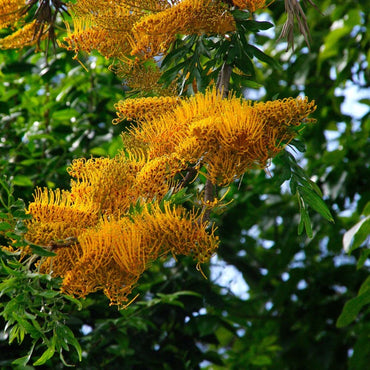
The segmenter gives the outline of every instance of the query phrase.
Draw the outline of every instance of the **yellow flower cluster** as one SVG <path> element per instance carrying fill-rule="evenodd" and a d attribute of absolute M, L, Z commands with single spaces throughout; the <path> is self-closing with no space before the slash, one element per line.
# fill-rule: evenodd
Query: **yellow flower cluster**
<path fill-rule="evenodd" d="M 34 22 L 28 23 L 14 32 L 10 35 L 4 38 L 0 39 L 0 49 L 19 49 L 24 47 L 33 45 L 37 43 L 37 37 L 36 35 L 38 26 L 36 19 Z M 42 39 L 46 37 L 45 34 Z"/>
<path fill-rule="evenodd" d="M 119 61 L 114 66 L 113 64 L 108 68 L 115 73 L 119 78 L 123 79 L 124 83 L 134 91 L 137 96 L 146 96 L 149 94 L 164 96 L 172 96 L 176 95 L 176 79 L 173 80 L 168 87 L 164 87 L 163 84 L 159 83 L 159 79 L 161 78 L 162 74 L 157 64 L 153 61 L 147 61 L 143 63 L 134 62 L 126 63 Z"/>
<path fill-rule="evenodd" d="M 79 0 L 69 7 L 73 17 L 73 32 L 67 23 L 66 25 L 68 34 L 65 40 L 64 48 L 75 51 L 76 58 L 79 51 L 84 51 L 89 53 L 93 50 L 97 50 L 104 56 L 108 58 L 117 58 L 125 63 L 132 63 L 131 55 L 135 57 L 141 61 L 156 57 L 166 52 L 178 34 L 223 34 L 235 31 L 236 27 L 234 19 L 229 10 L 229 6 L 218 0 L 184 0 L 180 1 L 130 0 L 111 1 L 105 0 L 94 1 L 90 0 Z"/>
<path fill-rule="evenodd" d="M 94 225 L 97 221 L 97 212 L 90 204 L 81 202 L 75 202 L 72 200 L 71 193 L 67 191 L 54 190 L 43 189 L 37 188 L 34 197 L 34 201 L 29 205 L 28 212 L 34 216 L 28 224 L 28 235 L 26 239 L 36 244 L 44 245 L 48 246 L 51 241 L 63 240 L 70 237 L 77 237 L 82 229 Z"/>
<path fill-rule="evenodd" d="M 118 118 L 113 120 L 113 124 L 117 124 L 122 121 L 125 120 L 131 121 L 132 120 L 138 121 L 143 119 L 154 118 L 159 116 L 165 112 L 172 109 L 179 104 L 181 98 L 175 97 L 168 97 L 162 96 L 160 97 L 152 97 L 133 99 L 128 99 L 117 102 L 114 106 L 117 111 Z"/>
<path fill-rule="evenodd" d="M 200 263 L 207 262 L 218 246 L 218 239 L 214 234 L 214 227 L 208 233 L 209 223 L 202 220 L 202 214 L 194 211 L 188 211 L 181 206 L 174 206 L 165 201 L 161 206 L 158 202 L 150 203 L 141 203 L 142 210 L 129 215 L 122 210 L 122 215 L 116 217 L 112 214 L 98 215 L 98 208 L 90 208 L 97 202 L 91 194 L 84 209 L 79 199 L 73 198 L 74 186 L 70 192 L 65 192 L 37 189 L 34 202 L 30 204 L 28 211 L 34 217 L 28 224 L 29 229 L 25 238 L 32 243 L 43 244 L 56 253 L 56 257 L 51 257 L 41 260 L 39 267 L 41 272 L 63 277 L 62 291 L 80 297 L 102 289 L 110 299 L 112 304 L 122 305 L 127 299 L 140 276 L 152 263 L 161 256 L 170 253 L 174 255 L 192 255 Z M 83 176 L 83 172 L 77 170 L 81 163 L 77 163 L 75 170 Z M 90 162 L 91 167 L 99 161 Z M 120 177 L 114 174 L 116 181 Z"/>
<path fill-rule="evenodd" d="M 195 212 L 189 212 L 181 207 L 172 208 L 170 204 L 165 202 L 162 208 L 156 203 L 144 207 L 141 213 L 129 217 L 124 217 L 117 220 L 101 219 L 96 228 L 89 229 L 79 237 L 80 254 L 78 259 L 75 263 L 65 274 L 62 288 L 64 292 L 81 297 L 102 288 L 113 304 L 121 304 L 127 300 L 127 296 L 135 285 L 141 275 L 150 265 L 154 261 L 161 256 L 169 253 L 176 254 L 192 255 L 201 263 L 207 261 L 218 247 L 218 238 L 214 236 L 213 228 L 208 234 L 205 230 L 208 224 L 200 221 L 200 215 Z"/>
<path fill-rule="evenodd" d="M 127 211 L 132 201 L 137 198 L 137 193 L 134 185 L 135 179 L 135 175 L 144 164 L 132 161 L 127 161 L 122 155 L 115 158 L 99 158 L 86 160 L 84 159 L 76 159 L 68 170 L 70 176 L 74 178 L 71 182 L 71 199 L 78 204 L 89 204 L 101 215 L 118 215 Z"/>
<path fill-rule="evenodd" d="M 155 159 L 162 158 L 167 167 L 174 168 L 178 171 L 190 164 L 195 165 L 201 170 L 200 165 L 204 165 L 207 172 L 206 176 L 214 183 L 223 186 L 227 185 L 250 169 L 266 167 L 268 160 L 281 151 L 296 135 L 295 127 L 304 122 L 312 121 L 306 117 L 316 109 L 314 101 L 308 102 L 308 98 L 286 99 L 252 105 L 250 102 L 231 96 L 224 100 L 220 94 L 214 89 L 181 101 L 179 105 L 173 109 L 155 117 L 144 117 L 137 126 L 130 128 L 130 140 L 125 141 L 127 151 L 135 150 L 134 145 L 144 149 L 146 158 Z"/>
<path fill-rule="evenodd" d="M 72 32 L 68 23 L 66 25 L 68 36 L 64 38 L 65 44 L 59 44 L 70 50 L 75 50 L 75 59 L 80 51 L 84 51 L 90 54 L 93 49 L 98 51 L 107 58 L 124 58 L 131 50 L 130 43 L 127 37 L 125 27 L 115 29 L 102 27 L 97 25 L 97 18 L 92 19 L 90 15 L 83 17 L 75 17 L 73 20 L 73 32 Z M 110 8 L 108 11 L 113 12 Z M 129 20 L 133 21 L 129 16 Z"/>
<path fill-rule="evenodd" d="M 22 8 L 24 8 L 26 4 L 26 0 L 0 0 L 0 28 L 4 28 L 6 27 L 13 26 L 17 21 L 21 19 L 21 12 Z"/>
<path fill-rule="evenodd" d="M 125 145 L 125 151 L 112 158 L 76 159 L 68 169 L 71 179 L 71 191 L 37 189 L 34 198 L 27 211 L 34 217 L 27 222 L 26 240 L 45 247 L 55 252 L 56 256 L 42 259 L 39 264 L 40 271 L 63 277 L 62 291 L 80 297 L 102 289 L 113 304 L 123 305 L 143 272 L 162 255 L 191 255 L 200 263 L 207 262 L 217 248 L 219 242 L 205 214 L 218 204 L 217 200 L 203 204 L 203 211 L 189 210 L 162 200 L 167 193 L 181 187 L 180 179 L 186 177 L 186 172 L 191 168 L 195 176 L 201 172 L 214 184 L 226 186 L 252 168 L 262 168 L 294 138 L 302 123 L 312 122 L 307 116 L 315 110 L 315 103 L 301 97 L 254 104 L 231 95 L 225 98 L 217 89 L 209 89 L 205 94 L 200 93 L 188 98 L 145 98 L 122 101 L 116 105 L 121 118 L 131 119 L 136 121 L 122 137 Z"/>
<path fill-rule="evenodd" d="M 112 159 L 106 158 L 76 159 L 68 169 L 71 178 L 71 191 L 41 189 L 37 188 L 33 200 L 26 211 L 33 216 L 27 223 L 28 231 L 24 237 L 28 242 L 41 245 L 57 254 L 53 257 L 43 258 L 39 263 L 39 271 L 63 278 L 62 289 L 65 293 L 81 297 L 98 290 L 103 290 L 113 304 L 123 305 L 142 273 L 159 257 L 170 253 L 174 255 L 191 255 L 200 263 L 207 262 L 218 246 L 218 239 L 208 221 L 203 220 L 203 214 L 194 210 L 188 211 L 184 207 L 166 202 L 158 203 L 174 184 L 173 177 L 180 168 L 176 167 L 180 160 L 162 157 L 151 160 L 138 156 L 127 157 L 122 153 Z M 129 210 L 134 204 L 138 208 L 133 213 Z"/>
<path fill-rule="evenodd" d="M 233 4 L 241 9 L 246 9 L 250 12 L 252 13 L 256 11 L 265 7 L 266 0 L 232 0 L 232 2 Z"/>
<path fill-rule="evenodd" d="M 146 56 L 152 56 L 166 51 L 171 43 L 175 40 L 176 34 L 225 34 L 236 30 L 234 18 L 228 10 L 228 7 L 220 1 L 210 0 L 183 0 L 172 7 L 161 12 L 145 16 L 136 23 L 133 30 L 135 36 L 136 44 L 132 52 L 133 55 L 142 53 Z"/>

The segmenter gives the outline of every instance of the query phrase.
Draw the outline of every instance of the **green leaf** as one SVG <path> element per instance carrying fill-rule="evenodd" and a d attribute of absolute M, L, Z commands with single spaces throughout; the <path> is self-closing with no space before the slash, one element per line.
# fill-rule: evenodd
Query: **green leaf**
<path fill-rule="evenodd" d="M 13 181 L 12 179 L 13 184 L 17 186 L 32 187 L 34 186 L 33 182 L 31 181 L 29 177 L 22 175 L 16 175 L 15 177 L 14 175 Z"/>
<path fill-rule="evenodd" d="M 63 109 L 61 110 L 60 110 L 53 112 L 52 117 L 52 119 L 60 121 L 67 121 L 66 123 L 70 121 L 71 118 L 78 116 L 78 112 L 74 109 Z"/>
<path fill-rule="evenodd" d="M 14 229 L 13 228 L 13 226 L 7 222 L 5 221 L 1 222 L 0 223 L 0 231 L 5 231 Z"/>
<path fill-rule="evenodd" d="M 187 67 L 187 61 L 183 61 L 185 62 L 180 63 L 173 67 L 165 71 L 162 75 L 159 81 L 161 83 L 165 83 L 169 84 L 176 78 L 182 68 L 183 69 L 186 65 Z"/>
<path fill-rule="evenodd" d="M 298 151 L 302 153 L 306 152 L 306 146 L 304 142 L 297 139 L 293 139 L 290 143 L 289 146 L 291 146 L 297 149 Z"/>
<path fill-rule="evenodd" d="M 274 26 L 273 25 L 272 23 L 265 21 L 260 21 L 249 20 L 241 22 L 240 22 L 245 28 L 247 30 L 255 33 L 261 30 L 265 30 L 269 29 Z"/>
<path fill-rule="evenodd" d="M 231 12 L 235 20 L 240 21 L 245 21 L 249 20 L 251 16 L 249 12 L 250 11 L 245 11 L 237 9 L 236 9 L 232 11 Z"/>
<path fill-rule="evenodd" d="M 272 363 L 272 362 L 271 358 L 265 355 L 258 355 L 254 357 L 253 358 L 251 362 L 253 365 L 260 366 L 271 365 Z"/>
<path fill-rule="evenodd" d="M 301 217 L 300 223 L 298 228 L 298 232 L 299 236 L 302 232 L 303 230 L 303 224 L 306 231 L 307 236 L 310 238 L 312 238 L 313 234 L 311 222 L 308 213 L 302 206 L 300 215 Z"/>
<path fill-rule="evenodd" d="M 48 250 L 43 247 L 34 244 L 30 244 L 31 249 L 34 254 L 44 257 L 51 257 L 56 256 L 56 253 L 53 252 Z"/>
<path fill-rule="evenodd" d="M 249 44 L 247 46 L 246 44 L 246 49 L 258 59 L 262 61 L 279 70 L 283 69 L 282 68 L 278 62 L 273 58 L 269 56 L 253 45 Z"/>
<path fill-rule="evenodd" d="M 20 326 L 24 329 L 26 333 L 30 334 L 32 338 L 37 339 L 41 337 L 42 335 L 30 322 L 23 318 L 18 315 L 13 315 L 13 316 L 17 321 Z"/>
<path fill-rule="evenodd" d="M 80 345 L 74 335 L 72 331 L 68 326 L 64 325 L 58 325 L 56 329 L 56 333 L 58 337 L 62 339 L 68 344 L 70 344 L 75 348 L 78 355 L 80 362 L 82 359 L 82 350 Z"/>
<path fill-rule="evenodd" d="M 253 77 L 254 79 L 255 73 L 254 66 L 252 62 L 248 56 L 246 55 L 241 59 L 237 58 L 234 62 L 234 65 L 238 68 L 244 73 L 248 76 Z"/>
<path fill-rule="evenodd" d="M 345 327 L 355 320 L 361 309 L 366 305 L 370 304 L 370 275 L 362 285 L 357 296 L 346 303 L 341 314 L 338 319 L 336 325 L 339 328 Z"/>
<path fill-rule="evenodd" d="M 36 344 L 36 342 L 34 342 L 30 349 L 30 350 L 26 356 L 22 357 L 17 359 L 12 362 L 13 365 L 17 365 L 24 369 L 29 361 L 32 355 L 34 348 Z"/>
<path fill-rule="evenodd" d="M 346 232 L 343 236 L 343 249 L 348 253 L 350 253 L 356 249 L 359 248 L 362 243 L 369 237 L 370 229 L 370 216 L 363 219 Z"/>
<path fill-rule="evenodd" d="M 305 202 L 312 207 L 315 211 L 319 213 L 326 219 L 331 222 L 335 221 L 334 220 L 328 208 L 324 202 L 314 191 L 307 187 L 304 187 L 299 185 L 298 184 L 297 189 L 299 193 Z"/>
<path fill-rule="evenodd" d="M 64 294 L 63 293 L 63 298 L 64 298 L 77 305 L 77 309 L 80 310 L 84 307 L 83 306 L 80 300 L 77 299 L 72 296 Z"/>
<path fill-rule="evenodd" d="M 50 346 L 52 347 L 47 348 L 37 361 L 36 360 L 33 364 L 33 366 L 39 366 L 44 364 L 51 358 L 52 358 L 55 352 L 55 350 L 54 346 Z"/>
<path fill-rule="evenodd" d="M 365 263 L 368 259 L 370 255 L 370 248 L 366 248 L 368 249 L 362 249 L 361 252 L 360 257 L 358 259 L 357 263 L 356 268 L 359 269 L 363 267 Z"/>

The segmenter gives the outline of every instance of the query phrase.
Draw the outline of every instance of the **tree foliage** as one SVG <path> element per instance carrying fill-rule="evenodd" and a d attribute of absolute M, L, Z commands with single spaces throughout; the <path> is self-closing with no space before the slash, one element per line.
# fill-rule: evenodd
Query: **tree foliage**
<path fill-rule="evenodd" d="M 2 250 L 0 307 L 4 330 L 0 339 L 1 367 L 28 368 L 40 365 L 56 368 L 72 365 L 83 368 L 130 368 L 191 369 L 202 368 L 345 369 L 363 369 L 369 361 L 369 280 L 368 276 L 369 192 L 369 99 L 360 95 L 369 90 L 369 15 L 363 2 L 340 1 L 334 5 L 327 1 L 318 4 L 321 13 L 308 1 L 304 9 L 310 34 L 301 26 L 302 35 L 295 33 L 293 49 L 278 37 L 287 16 L 285 9 L 299 4 L 294 1 L 277 1 L 255 13 L 251 6 L 264 3 L 251 1 L 227 3 L 211 2 L 215 7 L 223 7 L 225 13 L 209 9 L 208 20 L 215 14 L 220 18 L 216 29 L 209 29 L 212 22 L 202 23 L 202 11 L 191 7 L 201 2 L 183 0 L 183 7 L 189 6 L 199 16 L 186 18 L 158 44 L 155 37 L 142 37 L 134 46 L 141 63 L 131 64 L 132 58 L 122 46 L 114 49 L 115 33 L 108 34 L 109 42 L 96 46 L 92 37 L 89 45 L 81 43 L 68 32 L 63 45 L 75 51 L 80 64 L 72 58 L 74 54 L 60 47 L 47 56 L 34 52 L 38 47 L 48 48 L 55 35 L 63 42 L 60 18 L 51 16 L 59 12 L 72 25 L 70 16 L 52 0 L 50 17 L 39 11 L 41 2 L 33 1 L 23 14 L 25 22 L 39 21 L 39 25 L 28 47 L 18 51 L 6 50 L 0 53 L 1 180 L 1 244 L 14 246 Z M 267 101 L 303 95 L 316 100 L 315 124 L 306 126 L 284 151 L 275 157 L 266 171 L 252 169 L 228 182 L 227 193 L 220 185 L 217 195 L 224 203 L 217 203 L 210 214 L 220 241 L 216 256 L 201 267 L 206 279 L 195 267 L 197 263 L 187 256 L 157 258 L 142 274 L 132 297 L 139 294 L 135 301 L 123 310 L 109 306 L 109 300 L 98 291 L 82 299 L 60 293 L 61 279 L 36 269 L 40 261 L 53 260 L 61 243 L 65 246 L 69 241 L 56 241 L 49 246 L 23 239 L 30 225 L 31 215 L 27 213 L 34 187 L 69 188 L 69 179 L 66 170 L 77 157 L 115 156 L 123 148 L 132 149 L 139 143 L 119 134 L 126 126 L 135 131 L 124 108 L 135 99 L 182 95 L 185 100 L 196 94 L 204 94 L 211 83 L 242 97 Z M 162 208 L 166 201 L 189 210 L 196 204 L 207 218 L 209 214 L 197 194 L 208 182 L 206 163 L 194 181 L 161 194 Z M 145 15 L 133 29 L 133 39 L 154 22 L 160 30 L 165 23 L 151 7 L 162 2 L 147 2 L 147 9 L 152 9 L 154 16 Z M 146 41 L 150 51 L 165 53 L 160 62 L 144 58 Z M 82 26 L 97 32 L 106 19 L 91 19 Z M 71 13 L 81 15 L 91 1 L 76 1 Z M 143 212 L 143 204 L 131 203 L 128 212 L 133 219 Z M 352 105 L 348 91 L 355 91 L 360 100 L 349 113 L 347 107 Z M 108 2 L 97 2 L 96 14 L 106 15 Z M 285 31 L 294 18 L 304 21 L 298 7 L 298 13 L 289 13 Z M 163 3 L 168 19 L 177 20 L 169 5 Z M 2 40 L 18 31 L 8 28 L 1 31 Z M 110 125 L 118 109 L 120 125 Z M 89 47 L 112 59 L 108 61 Z M 292 44 L 292 33 L 288 33 L 288 41 Z"/>

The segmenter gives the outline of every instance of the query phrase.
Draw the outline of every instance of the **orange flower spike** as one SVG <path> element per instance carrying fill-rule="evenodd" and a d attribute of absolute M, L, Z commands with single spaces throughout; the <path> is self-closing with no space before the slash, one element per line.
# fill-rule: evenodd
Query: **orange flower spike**
<path fill-rule="evenodd" d="M 26 213 L 33 215 L 32 219 L 27 221 L 28 230 L 25 236 L 26 239 L 34 243 L 47 246 L 53 241 L 61 240 L 71 237 L 76 237 L 86 228 L 96 224 L 97 220 L 97 212 L 90 204 L 86 203 L 75 204 L 72 200 L 69 192 L 58 189 L 54 190 L 43 189 L 37 188 L 34 197 L 34 202 L 31 202 Z"/>
<path fill-rule="evenodd" d="M 215 228 L 211 229 L 209 234 L 206 230 L 208 226 L 208 222 L 202 222 L 202 217 L 201 213 L 194 211 L 188 211 L 184 208 L 180 206 L 175 207 L 169 202 L 164 202 L 164 210 L 162 211 L 158 204 L 154 205 L 150 209 L 145 211 L 144 220 L 150 224 L 153 231 L 153 235 L 156 235 L 163 240 L 164 251 L 170 251 L 175 254 L 191 255 L 201 263 L 207 262 L 214 253 L 218 246 L 218 240 L 214 235 Z"/>
<path fill-rule="evenodd" d="M 152 119 L 156 118 L 177 106 L 180 102 L 180 99 L 177 97 L 149 97 L 145 98 L 129 99 L 117 102 L 114 106 L 117 111 L 118 118 L 113 120 L 113 124 L 116 124 L 126 119 L 127 121 L 135 120 Z"/>
<path fill-rule="evenodd" d="M 114 259 L 121 269 L 126 271 L 129 274 L 139 277 L 149 266 L 152 261 L 158 258 L 159 249 L 160 245 L 157 240 L 152 241 L 150 234 L 153 232 L 143 225 L 143 228 L 139 224 L 142 218 L 138 217 L 135 220 L 135 224 L 126 218 L 118 221 L 114 234 L 115 234 L 113 252 Z"/>

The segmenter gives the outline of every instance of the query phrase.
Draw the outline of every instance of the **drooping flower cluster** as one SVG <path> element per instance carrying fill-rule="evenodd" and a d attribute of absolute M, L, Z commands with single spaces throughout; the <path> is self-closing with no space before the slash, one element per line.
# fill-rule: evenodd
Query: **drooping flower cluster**
<path fill-rule="evenodd" d="M 176 254 L 191 255 L 200 263 L 207 262 L 218 246 L 218 240 L 208 222 L 204 220 L 201 212 L 159 201 L 169 190 L 172 183 L 170 179 L 173 174 L 166 174 L 164 170 L 159 175 L 151 173 L 150 166 L 154 161 L 147 161 L 143 158 L 128 158 L 121 154 L 114 158 L 79 159 L 74 161 L 68 171 L 72 178 L 70 191 L 37 189 L 34 198 L 27 211 L 34 217 L 27 223 L 28 231 L 25 238 L 31 243 L 41 245 L 56 253 L 56 257 L 51 257 L 41 260 L 39 266 L 41 272 L 63 277 L 62 291 L 81 297 L 98 290 L 103 290 L 110 299 L 112 304 L 122 305 L 141 275 L 151 262 L 168 253 Z M 131 205 L 136 205 L 137 209 L 134 213 L 130 212 Z M 152 174 L 154 182 L 148 181 Z"/>

